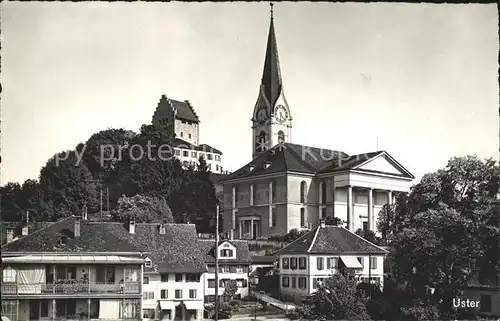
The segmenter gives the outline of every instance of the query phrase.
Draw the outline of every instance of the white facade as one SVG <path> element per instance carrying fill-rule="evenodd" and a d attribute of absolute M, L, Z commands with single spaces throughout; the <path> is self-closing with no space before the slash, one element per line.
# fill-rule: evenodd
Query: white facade
<path fill-rule="evenodd" d="M 200 149 L 202 150 L 195 149 L 191 146 L 187 145 L 185 146 L 179 146 L 174 148 L 175 152 L 175 157 L 179 159 L 184 168 L 188 168 L 190 165 L 195 167 L 199 160 L 199 156 L 203 156 L 207 164 L 209 170 L 213 173 L 217 173 L 221 174 L 225 173 L 222 165 L 223 163 L 223 159 L 222 155 L 212 150 L 208 149 Z"/>
<path fill-rule="evenodd" d="M 173 273 L 145 273 L 143 284 L 143 320 L 151 320 L 155 319 L 168 320 L 174 320 L 179 317 L 183 320 L 202 320 L 203 316 L 203 306 L 204 290 L 202 281 L 203 277 L 199 274 Z"/>

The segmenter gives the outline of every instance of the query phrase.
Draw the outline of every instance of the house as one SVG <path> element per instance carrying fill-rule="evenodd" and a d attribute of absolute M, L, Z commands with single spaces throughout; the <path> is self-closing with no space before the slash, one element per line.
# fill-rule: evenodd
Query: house
<path fill-rule="evenodd" d="M 285 97 L 279 62 L 273 15 L 271 18 L 263 73 L 258 95 L 251 117 L 252 140 L 251 144 L 252 160 L 242 167 L 227 176 L 223 182 L 224 200 L 224 231 L 233 233 L 234 238 L 256 239 L 288 233 L 291 229 L 311 229 L 318 225 L 320 219 L 333 216 L 341 219 L 352 232 L 361 229 L 376 231 L 376 221 L 379 212 L 385 204 L 392 204 L 397 193 L 408 193 L 414 176 L 386 151 L 374 151 L 353 155 L 333 149 L 294 144 L 292 140 L 292 118 L 291 109 Z M 308 106 L 309 110 L 314 114 L 314 106 Z"/>
<path fill-rule="evenodd" d="M 112 233 L 113 227 L 108 224 L 95 224 L 77 217 L 70 217 L 54 223 L 10 242 L 2 246 L 2 282 L 1 286 L 2 304 L 2 315 L 12 320 L 54 320 L 58 319 L 73 320 L 82 320 L 118 319 L 139 320 L 141 316 L 142 272 L 146 251 L 135 247 L 132 243 L 117 237 Z"/>
<path fill-rule="evenodd" d="M 224 173 L 222 157 L 222 152 L 211 146 L 206 144 L 200 144 L 199 128 L 200 120 L 193 107 L 189 101 L 180 101 L 168 98 L 166 95 L 162 95 L 152 118 L 152 123 L 155 128 L 162 130 L 170 130 L 172 135 L 176 137 L 173 142 L 173 146 L 175 155 L 181 162 L 185 168 L 196 164 L 201 156 L 204 158 L 210 171 L 214 173 Z"/>
<path fill-rule="evenodd" d="M 500 295 L 500 274 L 495 278 L 488 278 L 480 277 L 482 272 L 478 269 L 474 269 L 469 275 L 467 281 L 467 285 L 464 291 L 463 297 L 472 301 L 479 301 L 479 306 L 477 312 L 481 315 L 491 317 L 500 317 Z"/>
<path fill-rule="evenodd" d="M 369 282 L 383 287 L 384 267 L 384 257 L 388 252 L 343 227 L 333 226 L 328 226 L 322 223 L 303 236 L 299 238 L 277 252 L 279 257 L 280 285 L 280 295 L 286 300 L 301 302 L 306 296 L 315 292 L 318 285 L 327 278 L 336 273 L 342 273 L 359 282 Z"/>
<path fill-rule="evenodd" d="M 231 280 L 235 280 L 237 284 L 238 288 L 236 293 L 236 297 L 241 298 L 246 297 L 249 293 L 249 275 L 251 263 L 250 253 L 248 247 L 247 241 L 243 240 L 226 240 L 220 241 L 216 249 L 215 244 L 215 240 L 209 239 L 200 239 L 199 244 L 205 254 L 205 261 L 207 265 L 208 271 L 204 276 L 205 299 L 205 303 L 215 302 L 215 251 L 217 250 L 219 254 L 219 271 L 218 275 L 219 281 L 219 296 L 223 296 L 225 289 L 225 284 Z"/>

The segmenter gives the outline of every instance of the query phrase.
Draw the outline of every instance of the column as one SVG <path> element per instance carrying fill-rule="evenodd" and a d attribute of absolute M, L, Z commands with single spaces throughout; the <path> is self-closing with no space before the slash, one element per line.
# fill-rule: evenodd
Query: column
<path fill-rule="evenodd" d="M 333 206 L 332 211 L 333 217 L 335 217 L 335 208 L 336 194 L 335 196 L 336 190 L 335 180 L 333 177 L 332 188 L 332 208 Z"/>
<path fill-rule="evenodd" d="M 391 205 L 393 204 L 393 194 L 391 190 L 389 190 L 388 193 L 388 204 Z"/>
<path fill-rule="evenodd" d="M 185 320 L 185 318 L 186 306 L 183 304 L 182 303 L 181 310 L 181 320 Z"/>
<path fill-rule="evenodd" d="M 88 317 L 87 315 L 88 320 L 92 319 L 90 318 L 91 310 L 91 299 L 87 299 L 87 311 Z"/>
<path fill-rule="evenodd" d="M 239 222 L 239 239 L 242 239 L 243 233 L 243 220 L 240 219 Z"/>
<path fill-rule="evenodd" d="M 88 269 L 88 275 L 87 273 L 88 277 L 88 294 L 90 294 L 90 280 L 91 274 L 90 276 L 91 268 L 89 264 Z"/>
<path fill-rule="evenodd" d="M 250 239 L 253 239 L 254 227 L 254 223 L 253 225 L 254 220 L 252 218 L 250 221 Z"/>
<path fill-rule="evenodd" d="M 373 213 L 373 192 L 372 188 L 369 188 L 368 191 L 368 229 L 372 231 L 375 231 L 375 225 Z"/>
<path fill-rule="evenodd" d="M 250 189 L 249 202 L 250 206 L 254 206 L 255 205 L 254 202 L 254 184 L 252 184 L 254 183 L 250 184 Z"/>
<path fill-rule="evenodd" d="M 52 301 L 52 320 L 54 321 L 56 317 L 56 301 L 54 298 Z"/>
<path fill-rule="evenodd" d="M 354 225 L 354 218 L 352 204 L 352 186 L 347 186 L 347 211 L 348 229 L 351 231 L 353 231 Z"/>
<path fill-rule="evenodd" d="M 236 203 L 237 205 L 236 198 L 237 197 L 236 190 L 236 186 L 233 186 L 232 191 L 232 217 L 231 230 L 233 230 L 235 229 L 236 219 Z"/>
<path fill-rule="evenodd" d="M 271 227 L 272 227 L 272 201 L 273 203 L 272 196 L 273 192 L 272 187 L 273 187 L 272 180 L 270 180 L 269 183 L 269 196 L 268 194 L 269 199 L 268 216 L 268 226 Z"/>

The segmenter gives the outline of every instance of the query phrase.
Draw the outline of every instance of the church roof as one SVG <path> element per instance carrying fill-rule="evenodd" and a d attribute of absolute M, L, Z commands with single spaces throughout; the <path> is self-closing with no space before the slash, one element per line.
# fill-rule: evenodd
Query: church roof
<path fill-rule="evenodd" d="M 270 174 L 286 172 L 294 172 L 312 174 L 317 174 L 349 170 L 356 170 L 370 172 L 375 172 L 377 171 L 361 169 L 361 166 L 369 161 L 381 156 L 387 157 L 402 174 L 397 174 L 389 172 L 379 172 L 385 174 L 389 174 L 409 178 L 414 178 L 414 176 L 391 157 L 387 152 L 383 151 L 372 152 L 355 155 L 349 155 L 344 152 L 290 143 L 285 143 L 282 145 L 278 145 L 261 154 L 243 167 L 228 175 L 224 181 Z"/>
<path fill-rule="evenodd" d="M 263 86 L 264 91 L 266 98 L 273 107 L 279 97 L 281 92 L 282 82 L 279 64 L 279 60 L 275 33 L 274 26 L 274 20 L 271 13 L 271 17 L 266 53 L 264 67 L 261 85 Z"/>
<path fill-rule="evenodd" d="M 373 254 L 386 254 L 387 251 L 376 245 L 366 240 L 343 227 L 331 226 L 323 226 L 319 225 L 306 234 L 291 243 L 282 249 L 275 253 L 275 255 L 296 254 L 364 254 L 368 253 Z"/>

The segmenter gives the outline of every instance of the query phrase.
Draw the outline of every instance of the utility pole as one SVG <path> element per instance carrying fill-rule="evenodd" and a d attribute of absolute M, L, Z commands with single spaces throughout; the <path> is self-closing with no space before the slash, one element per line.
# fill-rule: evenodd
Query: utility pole
<path fill-rule="evenodd" d="M 109 202 L 109 187 L 106 188 L 107 196 L 106 194 L 107 205 L 106 209 L 108 213 L 108 215 L 110 210 L 109 205 L 110 207 Z"/>
<path fill-rule="evenodd" d="M 219 235 L 219 205 L 216 205 L 216 225 L 215 246 L 215 320 L 218 321 L 219 303 L 219 280 L 218 276 L 219 264 L 218 260 L 219 255 L 218 251 Z"/>
<path fill-rule="evenodd" d="M 103 215 L 103 193 L 102 186 L 101 184 L 100 193 L 100 216 L 102 219 Z"/>

